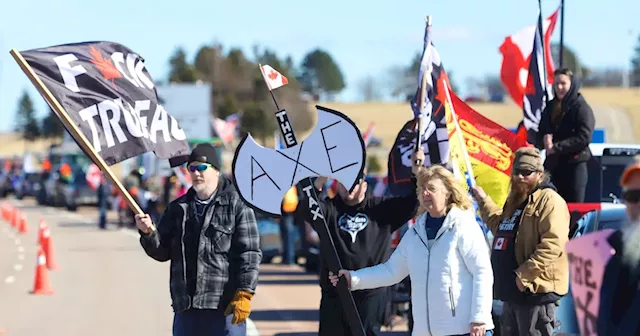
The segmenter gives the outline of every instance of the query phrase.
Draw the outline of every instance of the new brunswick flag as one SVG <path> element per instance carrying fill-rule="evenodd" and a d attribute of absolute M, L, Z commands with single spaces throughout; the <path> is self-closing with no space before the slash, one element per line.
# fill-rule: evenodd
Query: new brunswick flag
<path fill-rule="evenodd" d="M 474 110 L 451 91 L 451 105 L 445 103 L 445 111 L 450 150 L 450 162 L 455 163 L 459 166 L 459 171 L 464 175 L 467 170 L 462 146 L 464 145 L 468 154 L 476 184 L 483 188 L 488 195 L 492 198 L 497 205 L 502 206 L 506 199 L 509 189 L 510 178 L 512 167 L 512 161 L 518 148 L 528 146 L 526 140 L 482 115 Z M 464 144 L 461 143 L 454 121 L 451 106 L 456 116 Z M 444 81 L 440 81 L 439 85 L 445 85 Z"/>

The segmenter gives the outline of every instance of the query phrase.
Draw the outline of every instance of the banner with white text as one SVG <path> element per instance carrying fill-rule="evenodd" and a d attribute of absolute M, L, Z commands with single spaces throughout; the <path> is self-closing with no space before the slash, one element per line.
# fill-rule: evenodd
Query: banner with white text
<path fill-rule="evenodd" d="M 160 159 L 170 159 L 172 167 L 181 164 L 189 151 L 185 133 L 174 118 L 159 103 L 155 85 L 145 66 L 143 58 L 123 45 L 111 42 L 98 41 L 69 44 L 24 51 L 20 53 L 63 107 L 96 151 L 109 166 L 143 153 L 153 151 Z"/>

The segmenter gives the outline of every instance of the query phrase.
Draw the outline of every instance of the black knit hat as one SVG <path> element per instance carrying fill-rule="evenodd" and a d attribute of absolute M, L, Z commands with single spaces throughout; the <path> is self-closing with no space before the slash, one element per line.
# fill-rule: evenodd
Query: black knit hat
<path fill-rule="evenodd" d="M 220 164 L 218 160 L 218 156 L 215 147 L 207 143 L 199 144 L 192 150 L 188 160 L 187 165 L 195 161 L 211 164 L 215 168 L 220 171 Z"/>

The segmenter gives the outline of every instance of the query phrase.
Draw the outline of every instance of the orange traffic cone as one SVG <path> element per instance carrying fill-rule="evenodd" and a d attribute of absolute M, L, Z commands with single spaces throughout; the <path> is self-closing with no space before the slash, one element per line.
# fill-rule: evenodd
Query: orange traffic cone
<path fill-rule="evenodd" d="M 11 215 L 11 226 L 15 228 L 19 227 L 17 222 L 19 217 L 18 209 L 14 207 L 12 212 Z"/>
<path fill-rule="evenodd" d="M 41 218 L 40 223 L 38 237 L 38 244 L 43 248 L 46 258 L 47 264 L 47 269 L 52 270 L 59 269 L 55 261 L 54 251 L 51 236 L 50 230 L 46 222 Z"/>
<path fill-rule="evenodd" d="M 26 216 L 23 212 L 20 217 L 19 223 L 19 233 L 22 234 L 27 234 L 28 232 Z"/>
<path fill-rule="evenodd" d="M 2 203 L 1 210 L 2 217 L 4 220 L 8 220 L 8 212 L 7 203 L 3 201 Z"/>
<path fill-rule="evenodd" d="M 46 265 L 47 262 L 45 254 L 42 248 L 43 247 L 39 247 L 37 257 L 37 262 L 35 275 L 34 288 L 30 293 L 40 295 L 49 295 L 54 294 L 54 292 L 50 285 L 49 281 L 48 272 Z"/>

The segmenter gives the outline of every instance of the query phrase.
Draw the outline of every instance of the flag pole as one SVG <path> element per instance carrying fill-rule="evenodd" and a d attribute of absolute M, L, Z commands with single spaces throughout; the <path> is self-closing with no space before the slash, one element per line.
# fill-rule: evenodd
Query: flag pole
<path fill-rule="evenodd" d="M 560 24 L 560 31 L 559 62 L 559 67 L 563 69 L 564 62 L 563 64 L 564 44 L 564 38 L 565 14 L 565 0 L 561 0 Z"/>
<path fill-rule="evenodd" d="M 135 214 L 142 214 L 144 213 L 140 207 L 127 190 L 118 179 L 110 168 L 102 158 L 95 150 L 81 131 L 48 88 L 44 84 L 40 78 L 20 53 L 20 52 L 13 48 L 10 53 L 23 71 L 59 118 L 67 130 L 80 146 L 88 157 L 95 163 L 122 195 L 129 206 Z"/>
<path fill-rule="evenodd" d="M 325 260 L 330 270 L 335 274 L 343 268 L 333 240 L 330 234 L 324 213 L 319 205 L 320 203 L 313 180 L 309 177 L 302 179 L 299 183 L 301 188 L 309 198 L 309 209 L 319 214 L 313 216 L 312 225 L 318 234 L 321 242 L 321 250 L 326 252 Z M 349 324 L 350 331 L 353 336 L 366 336 L 365 331 L 353 297 L 346 280 L 345 277 L 340 277 L 336 288 Z M 290 148 L 298 145 L 292 125 L 290 123 L 286 110 L 279 108 L 262 68 L 261 63 L 259 66 L 272 97 L 275 105 L 278 110 L 275 114 L 276 120 L 280 129 L 285 147 Z M 311 207 L 315 204 L 317 211 Z M 324 246 L 324 249 L 322 244 L 329 244 Z"/>
<path fill-rule="evenodd" d="M 270 95 L 275 105 L 277 110 L 280 111 L 280 109 L 275 97 L 272 90 L 270 85 L 269 82 L 265 81 L 267 85 Z M 262 66 L 259 62 L 259 68 L 264 79 L 266 77 Z"/>
<path fill-rule="evenodd" d="M 540 44 L 542 49 L 541 51 L 542 55 L 543 69 L 543 76 L 544 80 L 543 83 L 545 102 L 545 106 L 549 104 L 548 85 L 548 78 L 546 62 L 546 51 L 545 46 L 542 13 L 542 9 L 541 0 L 538 0 L 539 7 L 538 30 L 539 34 L 535 34 L 534 41 L 538 36 L 540 39 Z M 532 57 L 536 57 L 533 54 Z"/>
<path fill-rule="evenodd" d="M 456 132 L 461 148 L 466 168 L 467 171 L 465 175 L 467 180 L 467 183 L 470 188 L 476 186 L 475 178 L 472 167 L 466 147 L 466 143 L 459 125 L 456 112 L 451 99 L 448 80 L 444 79 L 445 89 L 446 98 L 451 110 L 451 113 Z"/>
<path fill-rule="evenodd" d="M 426 90 L 428 75 L 426 70 L 422 75 L 421 82 L 421 87 L 419 100 L 420 106 L 420 111 L 421 117 L 418 119 L 416 127 L 416 141 L 415 152 L 417 152 L 422 146 L 421 142 L 422 138 L 423 124 L 423 114 L 425 106 L 424 100 L 426 95 Z M 432 26 L 432 19 L 430 15 L 425 18 L 427 29 Z M 417 166 L 421 166 L 423 163 L 418 158 L 415 162 Z M 424 48 L 427 49 L 428 45 Z"/>

